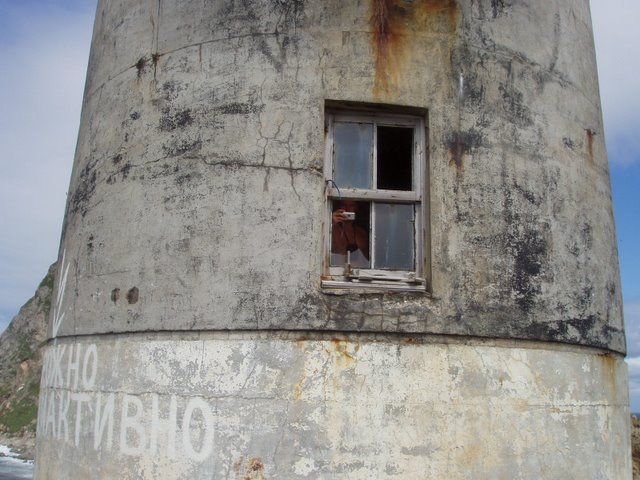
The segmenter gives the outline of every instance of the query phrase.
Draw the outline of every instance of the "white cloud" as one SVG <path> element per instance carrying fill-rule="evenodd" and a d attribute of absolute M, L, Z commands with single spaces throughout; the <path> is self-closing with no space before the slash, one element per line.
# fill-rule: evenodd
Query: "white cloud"
<path fill-rule="evenodd" d="M 637 133 L 640 128 L 640 95 L 638 95 L 640 72 L 640 63 L 636 59 L 640 46 L 640 30 L 637 24 L 640 19 L 640 2 L 636 0 L 591 0 L 592 17 L 593 21 L 602 101 L 609 158 L 613 163 L 624 164 L 640 161 L 640 140 Z"/>
<path fill-rule="evenodd" d="M 50 265 L 57 258 L 57 249 L 76 140 L 91 32 L 93 12 L 83 8 L 81 13 L 39 4 L 37 9 L 16 2 L 12 7 L 2 9 L 3 20 L 12 26 L 11 38 L 7 35 L 0 35 L 0 63 L 2 70 L 0 77 L 0 104 L 3 112 L 0 118 L 0 220 L 0 262 L 2 269 L 0 280 L 0 311 L 15 312 L 31 296 Z"/>

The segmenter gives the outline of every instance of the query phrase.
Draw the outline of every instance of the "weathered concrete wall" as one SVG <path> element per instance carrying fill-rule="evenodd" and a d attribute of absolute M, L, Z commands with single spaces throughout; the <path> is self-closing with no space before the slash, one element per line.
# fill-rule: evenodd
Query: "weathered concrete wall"
<path fill-rule="evenodd" d="M 628 406 L 619 277 L 589 9 L 587 0 L 503 1 L 485 0 L 203 0 L 101 0 L 98 7 L 78 143 L 64 227 L 40 412 L 37 471 L 39 478 L 604 478 L 629 479 Z M 428 110 L 430 292 L 395 294 L 321 290 L 323 202 L 324 105 L 327 100 L 403 105 Z"/>
<path fill-rule="evenodd" d="M 415 332 L 562 341 L 625 351 L 618 268 L 589 9 L 587 0 L 512 1 L 394 0 L 346 1 L 261 0 L 241 1 L 113 0 L 99 3 L 78 146 L 61 249 L 73 265 L 68 288 L 77 292 L 62 299 L 66 317 L 57 335 L 156 330 L 227 329 L 319 329 Z M 429 109 L 429 145 L 432 295 L 418 294 L 329 296 L 321 292 L 324 124 L 323 107 L 325 99 L 392 103 Z M 138 302 L 127 303 L 126 292 L 138 288 Z"/>
<path fill-rule="evenodd" d="M 63 340 L 48 348 L 44 371 L 38 441 L 37 479 L 132 479 L 429 479 L 631 479 L 626 365 L 618 356 L 576 347 L 549 346 L 520 342 L 423 343 L 415 338 L 354 336 L 337 338 L 292 334 L 275 338 L 270 334 L 187 334 L 177 335 L 140 334 Z"/>

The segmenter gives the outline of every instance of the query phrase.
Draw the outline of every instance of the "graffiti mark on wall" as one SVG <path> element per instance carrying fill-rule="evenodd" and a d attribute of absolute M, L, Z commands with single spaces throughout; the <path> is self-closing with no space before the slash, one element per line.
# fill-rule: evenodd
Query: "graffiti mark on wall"
<path fill-rule="evenodd" d="M 52 337 L 56 337 L 65 315 L 65 313 L 62 309 L 62 304 L 64 300 L 64 296 L 66 287 L 70 264 L 70 262 L 65 263 L 66 250 L 63 250 L 60 274 L 58 278 L 58 284 L 56 300 L 54 307 L 52 330 Z"/>
<path fill-rule="evenodd" d="M 90 448 L 96 451 L 112 451 L 129 456 L 138 457 L 144 454 L 163 455 L 172 459 L 182 455 L 195 462 L 204 462 L 214 451 L 214 422 L 213 409 L 206 399 L 195 396 L 186 398 L 174 395 L 160 395 L 155 393 L 133 394 L 96 387 L 99 364 L 97 345 L 54 345 L 45 353 L 38 420 L 38 436 L 55 438 L 73 445 L 77 448 Z"/>

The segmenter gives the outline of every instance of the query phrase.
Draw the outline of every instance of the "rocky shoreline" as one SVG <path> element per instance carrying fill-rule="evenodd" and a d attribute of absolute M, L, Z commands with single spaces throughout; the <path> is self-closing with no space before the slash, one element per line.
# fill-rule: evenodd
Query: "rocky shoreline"
<path fill-rule="evenodd" d="M 14 455 L 10 455 L 14 458 L 17 458 L 21 460 L 33 461 L 35 458 L 35 434 L 26 434 L 23 436 L 7 436 L 0 433 L 0 445 L 4 445 L 10 448 L 10 449 Z M 7 456 L 7 455 L 0 452 L 0 456 Z"/>

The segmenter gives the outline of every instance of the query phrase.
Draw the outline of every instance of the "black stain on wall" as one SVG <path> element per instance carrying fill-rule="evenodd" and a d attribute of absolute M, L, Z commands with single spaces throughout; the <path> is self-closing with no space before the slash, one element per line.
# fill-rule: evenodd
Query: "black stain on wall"
<path fill-rule="evenodd" d="M 214 109 L 215 112 L 220 114 L 237 115 L 241 115 L 254 114 L 262 112 L 265 106 L 252 103 L 247 103 L 233 102 L 225 104 L 219 106 Z"/>
<path fill-rule="evenodd" d="M 137 71 L 137 77 L 140 78 L 145 72 L 147 63 L 147 59 L 143 57 L 136 62 L 135 67 Z"/>
<path fill-rule="evenodd" d="M 547 249 L 547 244 L 540 232 L 528 228 L 521 236 L 514 238 L 509 242 L 508 247 L 514 257 L 514 267 L 512 277 L 512 289 L 515 295 L 516 302 L 523 311 L 529 313 L 535 305 L 536 296 L 541 292 L 541 288 L 539 276 L 543 273 L 543 266 L 546 259 Z"/>
<path fill-rule="evenodd" d="M 192 124 L 194 120 L 191 109 L 186 109 L 175 112 L 173 112 L 168 108 L 164 108 L 162 111 L 162 115 L 160 119 L 159 127 L 160 131 L 169 132 L 179 129 L 183 129 Z"/>
<path fill-rule="evenodd" d="M 533 125 L 532 114 L 530 110 L 525 104 L 523 94 L 515 89 L 511 84 L 502 84 L 499 88 L 503 101 L 503 108 L 504 108 L 508 118 L 512 123 L 521 127 L 529 127 Z"/>
<path fill-rule="evenodd" d="M 69 207 L 70 213 L 74 214 L 79 213 L 84 217 L 88 210 L 90 201 L 95 191 L 97 180 L 97 174 L 95 168 L 96 162 L 89 161 L 89 162 L 80 172 L 76 188 L 71 196 Z"/>
<path fill-rule="evenodd" d="M 450 164 L 456 165 L 456 169 L 461 170 L 463 169 L 463 160 L 465 156 L 471 154 L 472 152 L 483 144 L 484 138 L 481 132 L 475 129 L 471 129 L 467 131 L 456 131 L 450 133 L 446 141 L 446 145 L 449 152 L 450 160 Z"/>
<path fill-rule="evenodd" d="M 162 147 L 165 155 L 168 157 L 173 157 L 182 156 L 188 154 L 192 154 L 197 152 L 201 149 L 202 145 L 202 141 L 199 139 L 194 140 L 184 139 L 186 140 L 176 141 Z"/>
<path fill-rule="evenodd" d="M 503 0 L 491 0 L 491 4 L 492 18 L 497 18 L 503 15 L 508 7 L 511 5 L 507 3 Z"/>

